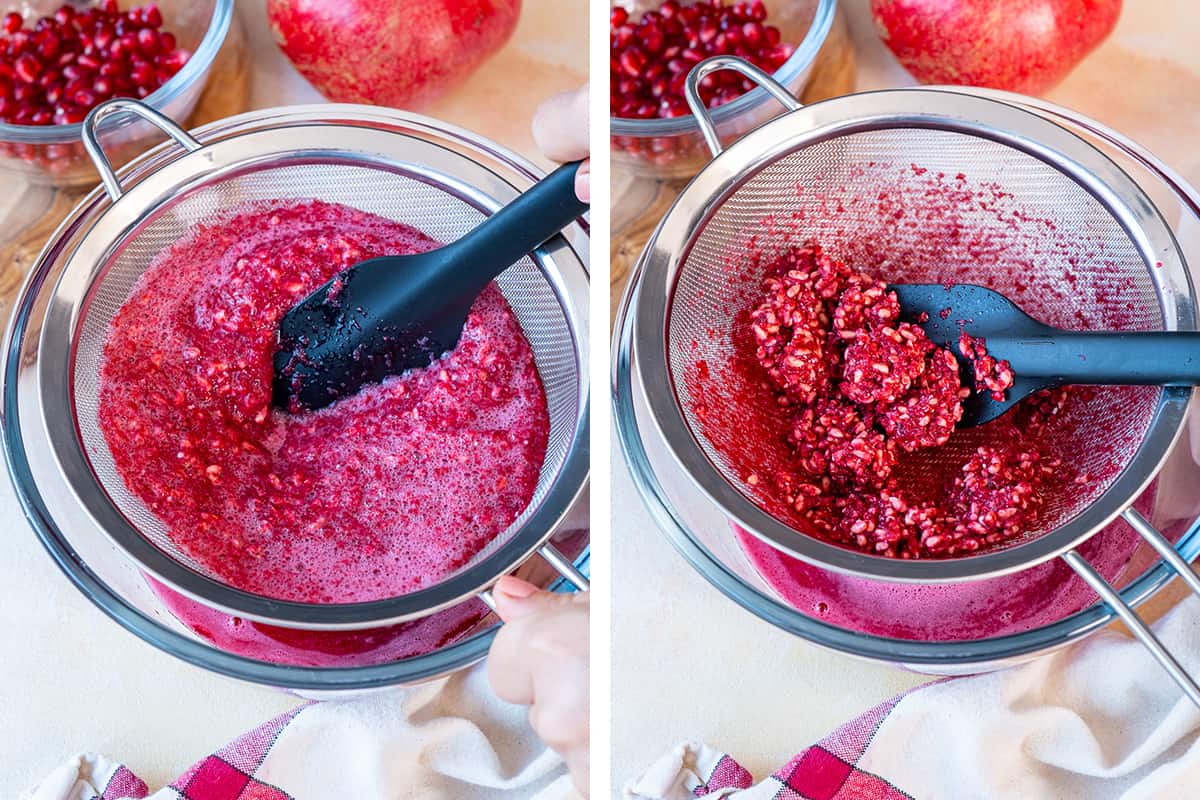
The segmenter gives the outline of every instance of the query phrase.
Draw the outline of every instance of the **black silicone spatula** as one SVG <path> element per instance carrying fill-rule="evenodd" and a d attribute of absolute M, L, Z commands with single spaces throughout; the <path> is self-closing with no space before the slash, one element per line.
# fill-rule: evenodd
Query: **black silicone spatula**
<path fill-rule="evenodd" d="M 279 325 L 279 347 L 274 358 L 273 401 L 280 408 L 319 409 L 367 385 L 414 368 L 424 367 L 457 345 L 471 305 L 490 281 L 586 212 L 589 207 L 575 197 L 575 179 L 579 161 L 560 167 L 457 241 L 423 254 L 379 257 L 361 262 L 340 273 L 289 311 Z"/>
<path fill-rule="evenodd" d="M 934 343 L 949 348 L 964 366 L 964 374 L 971 374 L 971 367 L 957 346 L 962 333 L 985 340 L 989 356 L 1009 361 L 1015 375 L 1014 385 L 1006 391 L 1004 399 L 997 402 L 987 391 L 975 391 L 973 379 L 963 381 L 973 392 L 963 403 L 964 414 L 959 427 L 972 427 L 995 419 L 1026 396 L 1041 389 L 1067 384 L 1116 385 L 1200 385 L 1200 332 L 1074 332 L 1050 327 L 1028 316 L 1007 297 L 979 285 L 899 284 L 888 287 L 898 294 L 902 319 L 921 326 Z"/>

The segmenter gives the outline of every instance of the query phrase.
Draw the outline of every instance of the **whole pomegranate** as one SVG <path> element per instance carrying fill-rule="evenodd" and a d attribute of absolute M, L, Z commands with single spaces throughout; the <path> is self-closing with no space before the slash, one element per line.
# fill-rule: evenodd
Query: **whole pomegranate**
<path fill-rule="evenodd" d="M 872 13 L 883 40 L 905 68 L 922 83 L 982 86 L 1036 95 L 1045 92 L 1060 81 L 1112 31 L 1121 12 L 1121 0 L 871 0 Z"/>
<path fill-rule="evenodd" d="M 508 40 L 516 25 L 520 10 L 520 0 L 293 0 L 267 0 L 267 15 L 278 45 L 303 76 L 328 99 L 337 102 L 358 102 L 397 107 L 410 107 L 428 102 L 470 75 Z"/>

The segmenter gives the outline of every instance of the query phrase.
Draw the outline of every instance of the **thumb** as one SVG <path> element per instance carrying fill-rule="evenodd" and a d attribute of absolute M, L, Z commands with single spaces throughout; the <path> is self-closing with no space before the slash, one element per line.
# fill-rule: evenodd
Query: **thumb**
<path fill-rule="evenodd" d="M 563 596 L 542 590 L 528 582 L 513 576 L 504 576 L 493 586 L 493 596 L 498 614 L 506 623 L 552 608 L 562 602 Z"/>

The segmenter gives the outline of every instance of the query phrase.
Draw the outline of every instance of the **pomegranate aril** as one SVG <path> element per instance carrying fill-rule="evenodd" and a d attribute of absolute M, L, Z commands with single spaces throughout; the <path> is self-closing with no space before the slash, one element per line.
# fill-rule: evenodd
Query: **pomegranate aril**
<path fill-rule="evenodd" d="M 13 34 L 22 29 L 24 22 L 22 15 L 16 12 L 9 12 L 4 16 L 2 26 L 4 34 Z"/>
<path fill-rule="evenodd" d="M 61 105 L 55 108 L 55 124 L 77 124 L 82 122 L 86 117 L 87 112 L 83 109 L 73 106 L 65 106 Z"/>
<path fill-rule="evenodd" d="M 98 49 L 104 51 L 109 51 L 113 43 L 117 41 L 117 36 L 115 32 L 112 28 L 105 27 L 97 30 L 94 35 L 92 41 L 93 45 Z M 113 55 L 110 51 L 110 55 Z"/>
<path fill-rule="evenodd" d="M 619 62 L 623 72 L 631 77 L 639 77 L 641 72 L 645 65 L 646 59 L 643 53 L 638 48 L 631 48 L 624 51 L 620 56 Z"/>
<path fill-rule="evenodd" d="M 44 61 L 49 61 L 55 59 L 61 51 L 61 43 L 60 38 L 52 31 L 46 30 L 37 34 L 34 41 L 37 55 Z"/>
<path fill-rule="evenodd" d="M 62 97 L 66 102 L 74 103 L 75 96 L 90 89 L 91 84 L 90 80 L 84 79 L 77 79 L 69 82 L 63 87 Z"/>
<path fill-rule="evenodd" d="M 151 28 L 159 28 L 163 23 L 163 17 L 159 8 L 155 4 L 150 4 L 141 8 L 140 18 L 142 23 Z"/>
<path fill-rule="evenodd" d="M 146 61 L 135 62 L 129 73 L 129 78 L 136 86 L 148 88 L 152 85 L 156 77 L 156 73 L 154 67 Z"/>
<path fill-rule="evenodd" d="M 36 57 L 31 54 L 26 53 L 18 58 L 14 65 L 14 72 L 17 79 L 22 82 L 28 84 L 34 83 L 37 79 L 43 67 L 41 63 Z"/>
<path fill-rule="evenodd" d="M 160 49 L 160 45 L 158 35 L 155 31 L 147 28 L 142 28 L 136 35 L 137 42 L 139 51 L 147 56 L 152 56 L 157 54 Z"/>
<path fill-rule="evenodd" d="M 32 39 L 32 33 L 26 30 L 19 30 L 9 36 L 9 55 L 16 56 L 28 51 L 30 47 Z"/>
<path fill-rule="evenodd" d="M 78 106 L 90 108 L 96 105 L 99 101 L 99 97 L 89 88 L 87 89 L 81 89 L 71 95 L 69 99 Z"/>
<path fill-rule="evenodd" d="M 62 80 L 63 76 L 61 71 L 55 67 L 51 67 L 43 70 L 37 80 L 37 84 L 44 89 L 49 86 Z"/>

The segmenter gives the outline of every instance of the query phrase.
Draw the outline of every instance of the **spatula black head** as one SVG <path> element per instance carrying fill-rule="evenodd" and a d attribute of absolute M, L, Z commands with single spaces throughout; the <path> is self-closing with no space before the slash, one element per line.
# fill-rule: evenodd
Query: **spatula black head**
<path fill-rule="evenodd" d="M 490 281 L 588 210 L 588 206 L 577 199 L 574 186 L 579 162 L 564 165 L 457 241 L 423 254 L 382 257 L 363 261 L 336 276 L 288 312 L 279 326 L 279 347 L 274 358 L 274 404 L 288 410 L 319 409 L 368 385 L 411 369 L 424 367 L 457 345 L 469 310 L 477 297 Z"/>
<path fill-rule="evenodd" d="M 934 343 L 949 348 L 959 360 L 964 384 L 973 391 L 963 403 L 964 414 L 959 427 L 972 427 L 995 419 L 1028 395 L 1041 389 L 1067 384 L 1120 385 L 1200 385 L 1200 332 L 1080 332 L 1055 329 L 1032 318 L 1005 296 L 978 285 L 898 284 L 889 287 L 899 296 L 902 320 L 921 326 Z M 988 391 L 974 391 L 973 364 L 959 351 L 958 342 L 963 333 L 985 340 L 989 355 L 1009 362 L 1016 377 L 1002 400 L 995 400 Z"/>

